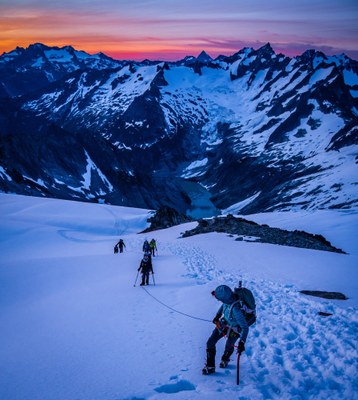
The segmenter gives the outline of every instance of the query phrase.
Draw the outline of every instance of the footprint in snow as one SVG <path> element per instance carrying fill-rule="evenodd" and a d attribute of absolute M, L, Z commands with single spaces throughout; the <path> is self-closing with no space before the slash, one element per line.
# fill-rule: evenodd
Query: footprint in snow
<path fill-rule="evenodd" d="M 180 392 L 185 391 L 191 391 L 196 389 L 195 385 L 194 385 L 190 382 L 186 380 L 181 380 L 177 382 L 176 383 L 163 385 L 156 388 L 154 390 L 159 393 L 169 393 L 171 394 Z"/>

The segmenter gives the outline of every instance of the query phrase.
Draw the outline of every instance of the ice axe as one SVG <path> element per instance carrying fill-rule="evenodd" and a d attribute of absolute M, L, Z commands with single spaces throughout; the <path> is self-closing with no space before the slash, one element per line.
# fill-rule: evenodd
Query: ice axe
<path fill-rule="evenodd" d="M 237 354 L 237 385 L 239 385 L 240 381 L 240 358 L 241 354 L 239 351 Z"/>

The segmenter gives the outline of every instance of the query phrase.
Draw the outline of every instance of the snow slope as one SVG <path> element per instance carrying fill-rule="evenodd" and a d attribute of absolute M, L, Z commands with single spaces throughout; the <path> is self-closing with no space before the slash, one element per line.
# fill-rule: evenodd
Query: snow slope
<path fill-rule="evenodd" d="M 180 233 L 196 224 L 191 223 L 146 235 L 136 233 L 146 226 L 148 210 L 0 194 L 0 321 L 0 399 L 5 400 L 70 400 L 259 399 L 357 399 L 358 249 L 352 238 L 357 234 L 357 215 L 334 212 L 314 213 L 278 213 L 252 216 L 255 220 L 282 227 L 303 229 L 326 235 L 331 242 L 349 253 L 345 255 L 248 242 L 239 242 L 225 234 L 214 233 L 179 239 Z M 250 331 L 247 343 L 247 350 L 241 358 L 241 386 L 235 384 L 236 371 L 234 360 L 227 370 L 218 369 L 214 376 L 201 376 L 205 355 L 205 343 L 213 328 L 211 321 L 220 305 L 209 293 L 218 285 L 224 283 L 233 287 L 241 278 L 254 292 L 258 307 L 258 322 Z M 142 289 L 136 280 L 137 271 L 141 258 L 141 246 L 145 237 L 157 239 L 159 255 L 153 259 L 155 284 Z M 350 298 L 344 302 L 323 300 L 298 294 L 301 289 L 333 290 L 342 291 Z M 123 254 L 113 254 L 113 247 L 121 236 L 127 247 Z M 320 317 L 318 311 L 333 313 L 332 317 Z M 218 357 L 222 352 L 224 342 L 218 342 Z"/>

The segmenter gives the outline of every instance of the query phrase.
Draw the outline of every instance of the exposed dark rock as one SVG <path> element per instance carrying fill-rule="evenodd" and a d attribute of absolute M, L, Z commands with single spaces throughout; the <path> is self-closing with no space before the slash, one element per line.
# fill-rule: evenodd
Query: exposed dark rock
<path fill-rule="evenodd" d="M 347 300 L 348 298 L 343 294 L 339 292 L 316 291 L 307 290 L 303 290 L 299 292 L 306 295 L 307 295 L 324 298 L 326 299 L 343 300 Z"/>
<path fill-rule="evenodd" d="M 162 206 L 157 210 L 153 216 L 148 219 L 151 224 L 149 228 L 145 229 L 142 233 L 154 231 L 159 229 L 163 229 L 167 228 L 184 223 L 193 221 L 192 218 L 180 213 L 174 209 L 170 207 L 166 206 Z"/>
<path fill-rule="evenodd" d="M 189 231 L 184 232 L 182 237 L 186 237 L 204 233 L 215 232 L 224 232 L 230 234 L 240 235 L 236 240 L 247 240 L 264 243 L 268 243 L 296 247 L 311 249 L 328 251 L 340 253 L 346 253 L 343 251 L 333 246 L 322 236 L 296 230 L 292 231 L 269 227 L 268 225 L 260 225 L 252 221 L 230 215 L 223 217 L 218 217 L 210 219 L 200 219 L 197 227 Z"/>
<path fill-rule="evenodd" d="M 318 312 L 318 315 L 323 316 L 331 316 L 334 314 L 323 312 L 319 311 L 321 312 Z"/>

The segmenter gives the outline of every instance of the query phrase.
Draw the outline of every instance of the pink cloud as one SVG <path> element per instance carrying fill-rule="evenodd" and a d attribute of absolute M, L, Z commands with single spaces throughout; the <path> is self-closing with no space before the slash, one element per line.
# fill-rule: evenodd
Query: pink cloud
<path fill-rule="evenodd" d="M 29 3 L 22 0 L 12 0 L 11 5 L 4 2 L 0 5 L 0 53 L 11 50 L 17 46 L 26 46 L 35 42 L 41 42 L 52 45 L 71 45 L 89 52 L 101 51 L 116 58 L 128 58 L 137 59 L 150 58 L 171 60 L 183 57 L 189 53 L 195 54 L 204 49 L 214 57 L 220 54 L 230 55 L 244 47 L 258 48 L 269 41 L 275 51 L 291 56 L 300 54 L 311 47 L 329 54 L 345 53 L 353 58 L 357 58 L 358 48 L 358 32 L 354 10 L 358 11 L 356 3 L 346 0 L 342 0 L 339 7 L 332 1 L 290 4 L 282 0 L 272 0 L 269 10 L 263 0 L 256 0 L 238 5 L 237 0 L 205 1 L 183 0 L 179 3 L 157 0 L 115 1 L 76 1 L 62 0 L 60 4 L 36 0 Z"/>

